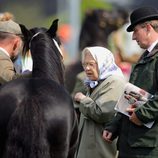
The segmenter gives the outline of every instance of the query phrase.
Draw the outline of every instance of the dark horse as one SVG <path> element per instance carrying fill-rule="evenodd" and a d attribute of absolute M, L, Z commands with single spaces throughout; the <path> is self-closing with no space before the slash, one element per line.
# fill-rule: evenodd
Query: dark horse
<path fill-rule="evenodd" d="M 73 104 L 71 98 L 63 86 L 63 67 L 62 58 L 58 48 L 54 42 L 54 39 L 56 35 L 57 27 L 57 20 L 55 20 L 50 28 L 47 32 L 41 31 L 36 33 L 36 30 L 28 31 L 22 24 L 21 27 L 25 41 L 25 50 L 30 49 L 33 60 L 33 64 L 32 77 L 14 80 L 8 83 L 0 88 L 0 157 L 3 158 L 73 158 L 77 144 L 78 132 L 78 127 L 76 115 L 73 108 Z"/>

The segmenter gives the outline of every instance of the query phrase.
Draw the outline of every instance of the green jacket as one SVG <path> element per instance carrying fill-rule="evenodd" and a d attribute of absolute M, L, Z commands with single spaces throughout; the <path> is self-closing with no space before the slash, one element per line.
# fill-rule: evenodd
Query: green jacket
<path fill-rule="evenodd" d="M 81 113 L 79 127 L 79 145 L 76 154 L 76 158 L 114 158 L 117 150 L 116 149 L 116 141 L 111 144 L 110 144 L 103 140 L 102 136 L 102 132 L 104 127 L 104 124 L 108 122 L 113 118 L 115 113 L 114 108 L 115 105 L 122 92 L 123 92 L 125 81 L 124 79 L 118 76 L 113 75 L 109 77 L 99 84 L 94 90 L 91 94 L 87 93 L 87 97 L 82 100 L 79 105 L 79 109 Z"/>
<path fill-rule="evenodd" d="M 121 156 L 127 158 L 156 158 L 158 155 L 158 45 L 157 45 L 150 54 L 149 56 L 145 57 L 138 62 L 133 68 L 130 79 L 130 82 L 139 87 L 147 91 L 155 96 L 152 100 L 148 101 L 147 103 L 140 107 L 135 110 L 137 116 L 143 123 L 147 123 L 153 121 L 155 121 L 154 125 L 150 128 L 150 129 L 144 126 L 138 126 L 134 124 L 130 121 L 128 117 L 118 114 L 111 124 L 107 126 L 106 125 L 106 129 L 112 130 L 114 138 L 119 134 L 118 147 L 120 155 Z"/>

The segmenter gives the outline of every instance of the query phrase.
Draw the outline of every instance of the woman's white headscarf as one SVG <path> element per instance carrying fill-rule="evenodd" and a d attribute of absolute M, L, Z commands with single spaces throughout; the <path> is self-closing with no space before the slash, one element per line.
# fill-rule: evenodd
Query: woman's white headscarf
<path fill-rule="evenodd" d="M 87 78 L 85 81 L 86 86 L 87 84 L 92 88 L 93 88 L 98 85 L 98 81 L 101 80 L 103 80 L 112 75 L 116 75 L 119 76 L 124 77 L 122 72 L 120 68 L 115 64 L 114 57 L 110 50 L 107 49 L 103 47 L 96 46 L 94 47 L 86 47 L 82 52 L 82 62 L 84 59 L 85 55 L 88 49 L 88 52 L 92 55 L 94 59 L 97 63 L 98 64 L 99 78 L 97 81 L 92 81 Z"/>

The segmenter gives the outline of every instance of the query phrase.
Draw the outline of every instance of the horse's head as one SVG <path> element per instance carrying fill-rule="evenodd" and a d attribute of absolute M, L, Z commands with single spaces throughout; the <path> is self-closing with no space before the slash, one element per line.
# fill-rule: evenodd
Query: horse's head
<path fill-rule="evenodd" d="M 33 37 L 37 34 L 41 32 L 42 33 L 47 33 L 48 35 L 49 36 L 56 41 L 58 45 L 57 44 L 57 48 L 59 44 L 60 47 L 61 43 L 57 35 L 58 23 L 59 20 L 57 19 L 55 19 L 52 23 L 49 29 L 47 29 L 43 27 L 35 27 L 29 30 L 22 24 L 20 24 L 21 29 L 23 36 L 24 44 L 23 55 L 25 55 L 28 51 L 30 49 L 29 46 L 30 48 L 30 43 Z M 59 49 L 60 53 L 62 52 Z"/>
<path fill-rule="evenodd" d="M 57 33 L 58 23 L 58 19 L 55 19 L 49 29 L 35 27 L 29 30 L 23 25 L 21 25 L 21 29 L 23 34 L 25 43 L 24 46 L 24 50 L 23 54 L 26 55 L 28 51 L 29 50 L 30 50 L 33 61 L 33 67 L 32 76 L 35 77 L 40 77 L 50 79 L 52 79 L 61 83 L 63 83 L 63 69 L 62 56 L 62 52 L 60 48 L 59 37 L 58 39 Z"/>

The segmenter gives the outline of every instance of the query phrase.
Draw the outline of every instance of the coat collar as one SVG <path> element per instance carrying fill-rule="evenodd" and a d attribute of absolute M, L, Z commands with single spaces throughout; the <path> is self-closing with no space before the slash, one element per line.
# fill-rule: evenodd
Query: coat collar
<path fill-rule="evenodd" d="M 158 56 L 158 44 L 156 44 L 156 45 L 153 49 L 147 56 L 143 57 L 144 56 L 144 52 L 137 64 L 141 63 L 145 63 L 151 60 L 156 56 Z"/>
<path fill-rule="evenodd" d="M 157 52 L 158 54 L 158 42 L 156 45 L 152 50 L 147 57 L 150 57 L 156 54 Z"/>
<path fill-rule="evenodd" d="M 1 46 L 0 49 L 1 52 L 9 57 L 10 57 L 9 53 L 3 48 Z"/>

